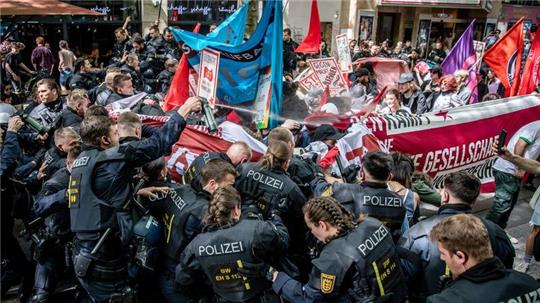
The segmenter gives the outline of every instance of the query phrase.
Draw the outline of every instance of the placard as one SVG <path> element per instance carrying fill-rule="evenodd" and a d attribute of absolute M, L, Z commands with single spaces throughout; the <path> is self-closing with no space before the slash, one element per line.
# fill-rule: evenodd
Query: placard
<path fill-rule="evenodd" d="M 268 125 L 270 110 L 272 95 L 272 80 L 271 67 L 267 67 L 260 73 L 256 98 L 254 105 L 255 117 L 255 121 L 258 129 L 266 129 Z"/>
<path fill-rule="evenodd" d="M 199 79 L 197 91 L 197 96 L 205 98 L 208 100 L 210 106 L 213 108 L 216 100 L 217 83 L 218 71 L 219 67 L 220 53 L 210 49 L 205 49 L 201 51 L 201 59 L 199 69 Z"/>
<path fill-rule="evenodd" d="M 348 41 L 347 34 L 340 34 L 342 35 L 337 35 L 335 39 L 336 39 L 337 53 L 338 54 L 339 64 L 341 72 L 347 73 L 351 73 L 353 70 L 352 65 L 352 61 L 350 53 L 349 45 Z"/>
<path fill-rule="evenodd" d="M 331 57 L 326 58 L 316 59 L 311 59 L 307 61 L 315 75 L 318 77 L 323 89 L 327 86 L 329 87 L 331 96 L 334 96 L 338 94 L 343 90 L 348 91 L 348 87 L 335 58 Z"/>
<path fill-rule="evenodd" d="M 308 68 L 305 72 L 302 77 L 299 77 L 298 81 L 300 86 L 306 93 L 316 88 L 322 88 L 322 85 L 319 79 L 311 69 L 312 68 Z"/>

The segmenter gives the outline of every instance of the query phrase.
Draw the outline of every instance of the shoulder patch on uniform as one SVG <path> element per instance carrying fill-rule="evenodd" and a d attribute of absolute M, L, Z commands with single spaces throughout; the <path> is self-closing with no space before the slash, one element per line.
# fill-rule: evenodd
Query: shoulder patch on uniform
<path fill-rule="evenodd" d="M 332 292 L 334 288 L 335 280 L 336 276 L 334 275 L 329 274 L 321 273 L 321 291 L 326 294 L 328 294 Z"/>
<path fill-rule="evenodd" d="M 321 196 L 324 197 L 332 197 L 333 195 L 333 189 L 331 185 L 329 186 L 322 192 Z"/>

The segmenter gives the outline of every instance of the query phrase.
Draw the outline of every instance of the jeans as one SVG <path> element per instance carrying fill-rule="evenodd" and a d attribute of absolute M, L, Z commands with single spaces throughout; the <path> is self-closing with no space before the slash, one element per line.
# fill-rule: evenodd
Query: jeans
<path fill-rule="evenodd" d="M 520 189 L 521 180 L 512 174 L 499 171 L 494 169 L 493 172 L 495 179 L 495 185 L 496 185 L 494 201 L 490 210 L 486 217 L 486 219 L 490 220 L 497 224 L 502 228 L 506 228 L 509 217 L 517 201 Z"/>
<path fill-rule="evenodd" d="M 67 83 L 66 82 L 67 78 L 72 74 L 72 71 L 70 70 L 62 70 L 60 73 L 59 82 L 61 86 L 66 86 Z"/>

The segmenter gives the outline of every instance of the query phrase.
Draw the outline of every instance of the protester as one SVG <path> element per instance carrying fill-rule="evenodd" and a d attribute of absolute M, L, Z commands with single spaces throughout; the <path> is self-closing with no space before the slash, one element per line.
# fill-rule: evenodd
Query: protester
<path fill-rule="evenodd" d="M 60 50 L 58 53 L 59 60 L 58 69 L 60 74 L 59 83 L 62 89 L 62 90 L 66 90 L 66 81 L 70 75 L 74 72 L 74 64 L 76 59 L 77 59 L 73 52 L 69 48 L 68 42 L 62 39 L 59 43 Z"/>
<path fill-rule="evenodd" d="M 36 41 L 36 48 L 33 49 L 31 57 L 31 61 L 33 66 L 36 71 L 44 71 L 48 75 L 52 74 L 54 63 L 54 58 L 49 48 L 46 47 L 44 37 L 38 36 L 35 41 Z"/>

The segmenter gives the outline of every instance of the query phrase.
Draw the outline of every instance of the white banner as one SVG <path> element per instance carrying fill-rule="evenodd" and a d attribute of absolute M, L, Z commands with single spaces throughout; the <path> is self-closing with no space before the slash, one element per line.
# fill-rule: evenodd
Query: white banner
<path fill-rule="evenodd" d="M 348 41 L 347 34 L 336 35 L 336 43 L 340 69 L 342 73 L 351 73 L 353 70 L 352 66 L 352 62 Z"/>

